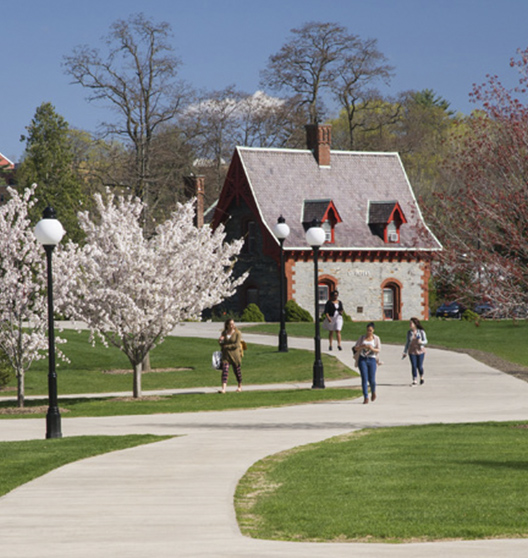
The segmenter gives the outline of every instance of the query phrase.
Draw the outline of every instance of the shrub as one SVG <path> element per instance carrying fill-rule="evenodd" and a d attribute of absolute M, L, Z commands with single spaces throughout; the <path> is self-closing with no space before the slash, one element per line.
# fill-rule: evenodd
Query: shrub
<path fill-rule="evenodd" d="M 313 319 L 310 313 L 293 300 L 288 300 L 285 306 L 285 318 L 287 322 L 313 322 Z"/>
<path fill-rule="evenodd" d="M 469 309 L 466 309 L 462 315 L 462 320 L 467 321 L 474 322 L 478 322 L 480 317 L 477 313 Z"/>
<path fill-rule="evenodd" d="M 243 322 L 264 322 L 265 318 L 263 314 L 257 305 L 251 302 L 244 310 L 240 319 Z"/>

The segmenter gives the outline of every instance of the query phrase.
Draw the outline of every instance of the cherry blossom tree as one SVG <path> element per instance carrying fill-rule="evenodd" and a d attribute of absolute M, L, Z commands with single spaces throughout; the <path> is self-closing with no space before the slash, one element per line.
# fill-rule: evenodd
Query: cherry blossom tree
<path fill-rule="evenodd" d="M 512 90 L 505 88 L 497 76 L 488 76 L 487 82 L 474 88 L 472 99 L 481 106 L 471 117 L 461 122 L 459 134 L 454 140 L 456 148 L 447 167 L 454 185 L 452 193 L 436 195 L 436 229 L 444 245 L 444 252 L 437 268 L 437 278 L 452 287 L 455 296 L 473 300 L 490 299 L 502 316 L 528 313 L 528 107 L 526 95 L 528 80 L 528 49 L 519 52 L 519 59 L 512 59 L 511 66 L 520 72 L 519 85 Z"/>
<path fill-rule="evenodd" d="M 85 212 L 79 214 L 80 224 L 86 235 L 86 244 L 82 247 L 71 243 L 57 253 L 55 267 L 66 279 L 74 281 L 74 287 L 62 292 L 61 303 L 64 312 L 73 318 L 86 322 L 92 333 L 125 353 L 134 369 L 133 397 L 141 397 L 142 362 L 149 351 L 162 342 L 178 323 L 184 320 L 199 319 L 202 311 L 221 302 L 225 298 L 231 296 L 247 276 L 232 279 L 234 259 L 242 248 L 243 240 L 225 243 L 225 234 L 221 228 L 213 232 L 209 227 L 196 228 L 193 223 L 194 213 L 193 201 L 178 205 L 169 219 L 157 226 L 154 234 L 147 238 L 141 226 L 142 201 L 133 197 L 118 197 L 107 193 L 106 197 L 95 194 L 96 215 Z"/>
<path fill-rule="evenodd" d="M 46 280 L 45 257 L 42 249 L 34 235 L 28 212 L 37 201 L 34 195 L 36 186 L 35 184 L 20 194 L 14 189 L 8 188 L 10 199 L 0 207 L 0 346 L 16 373 L 17 383 L 17 405 L 23 408 L 25 397 L 25 374 L 34 361 L 45 358 L 48 345 L 47 328 Z M 64 341 L 57 337 L 56 342 Z M 64 356 L 58 351 L 59 357 Z"/>

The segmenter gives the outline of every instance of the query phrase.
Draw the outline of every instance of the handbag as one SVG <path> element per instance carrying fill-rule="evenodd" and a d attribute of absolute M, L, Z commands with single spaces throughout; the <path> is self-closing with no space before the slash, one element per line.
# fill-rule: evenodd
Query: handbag
<path fill-rule="evenodd" d="M 222 355 L 221 351 L 214 351 L 212 355 L 212 368 L 216 370 L 220 370 L 222 367 Z"/>
<path fill-rule="evenodd" d="M 241 340 L 241 346 L 244 351 L 248 350 L 247 349 L 247 343 L 243 340 Z"/>

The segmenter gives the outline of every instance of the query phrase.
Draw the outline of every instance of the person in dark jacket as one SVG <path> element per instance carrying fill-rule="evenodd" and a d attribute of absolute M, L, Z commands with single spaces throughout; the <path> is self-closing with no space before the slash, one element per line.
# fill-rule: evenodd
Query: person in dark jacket
<path fill-rule="evenodd" d="M 333 290 L 330 295 L 330 299 L 326 302 L 324 312 L 324 328 L 329 331 L 329 350 L 332 350 L 333 336 L 335 331 L 336 333 L 338 350 L 342 350 L 341 343 L 341 332 L 343 324 L 343 314 L 344 308 L 342 303 L 338 298 L 339 294 L 337 290 Z"/>

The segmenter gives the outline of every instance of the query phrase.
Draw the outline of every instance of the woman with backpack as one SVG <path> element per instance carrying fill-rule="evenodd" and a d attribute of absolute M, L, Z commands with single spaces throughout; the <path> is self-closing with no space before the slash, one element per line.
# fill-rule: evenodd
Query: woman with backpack
<path fill-rule="evenodd" d="M 402 358 L 405 358 L 408 353 L 411 364 L 412 380 L 412 386 L 416 386 L 418 373 L 420 377 L 420 385 L 424 385 L 424 370 L 423 366 L 425 354 L 425 346 L 427 343 L 427 338 L 423 327 L 418 319 L 414 317 L 410 319 L 410 328 L 407 334 L 407 339 Z"/>

